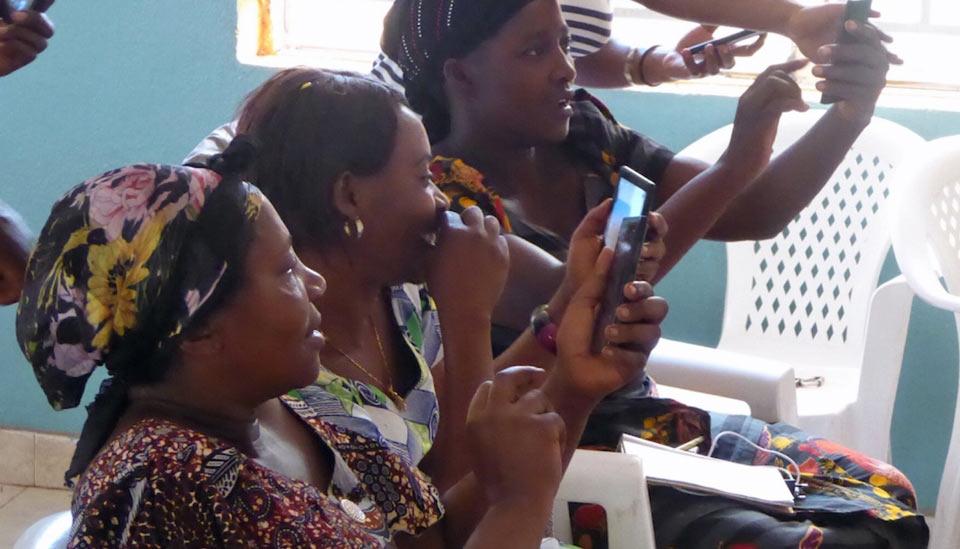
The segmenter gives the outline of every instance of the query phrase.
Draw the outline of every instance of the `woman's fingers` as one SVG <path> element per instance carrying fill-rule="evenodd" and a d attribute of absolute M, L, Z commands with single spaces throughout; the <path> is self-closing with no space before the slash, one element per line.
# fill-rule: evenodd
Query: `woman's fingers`
<path fill-rule="evenodd" d="M 489 398 L 489 403 L 494 406 L 498 406 L 516 402 L 529 391 L 542 385 L 546 378 L 546 372 L 542 369 L 529 366 L 515 366 L 499 371 L 495 375 Z"/>
<path fill-rule="evenodd" d="M 496 217 L 491 215 L 484 216 L 484 229 L 488 235 L 500 235 L 501 227 L 499 221 Z"/>
<path fill-rule="evenodd" d="M 767 33 L 762 33 L 752 43 L 744 45 L 738 45 L 733 48 L 733 54 L 737 57 L 748 57 L 753 55 L 761 49 L 765 44 L 767 36 Z"/>
<path fill-rule="evenodd" d="M 857 65 L 825 65 L 815 67 L 813 71 L 813 75 L 824 80 L 832 82 L 840 82 L 872 87 L 883 87 L 886 83 L 886 77 L 885 72 L 867 66 Z"/>
<path fill-rule="evenodd" d="M 608 344 L 619 346 L 632 350 L 640 351 L 644 353 L 649 354 L 661 336 L 661 327 L 657 324 L 643 323 L 645 324 L 614 324 L 606 328 L 605 333 L 605 337 Z"/>
<path fill-rule="evenodd" d="M 583 218 L 571 237 L 571 242 L 585 238 L 594 238 L 603 234 L 611 209 L 613 201 L 612 199 L 607 199 L 588 211 L 587 215 Z"/>
<path fill-rule="evenodd" d="M 470 206 L 463 211 L 460 215 L 462 222 L 469 227 L 478 227 L 483 223 L 484 215 L 481 209 L 476 206 Z"/>

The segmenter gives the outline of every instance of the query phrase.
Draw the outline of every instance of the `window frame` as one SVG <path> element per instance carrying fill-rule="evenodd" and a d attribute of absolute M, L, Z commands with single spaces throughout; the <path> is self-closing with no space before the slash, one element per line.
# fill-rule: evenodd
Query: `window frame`
<path fill-rule="evenodd" d="M 302 65 L 320 66 L 334 70 L 369 71 L 379 51 L 338 49 L 327 46 L 305 47 L 301 44 L 291 48 L 286 44 L 284 25 L 288 3 L 318 0 L 238 0 L 237 59 L 243 64 L 278 68 Z M 899 80 L 894 75 L 878 101 L 879 106 L 920 110 L 960 111 L 960 84 L 945 84 L 923 81 Z M 686 95 L 708 95 L 738 97 L 749 87 L 758 72 L 733 69 L 711 78 L 670 83 L 653 88 L 633 87 L 629 91 Z M 912 0 L 923 3 L 921 21 L 916 24 L 888 23 L 882 27 L 892 32 L 916 32 L 945 33 L 960 36 L 960 26 L 932 24 L 933 0 Z M 668 17 L 633 4 L 631 0 L 612 0 L 615 18 L 614 37 L 618 20 L 627 24 L 645 21 L 655 22 Z M 813 88 L 814 78 L 807 72 L 798 76 L 806 100 L 814 104 L 819 101 L 819 93 Z M 374 4 L 390 4 L 392 0 L 340 0 L 350 2 L 352 7 Z M 821 0 L 806 0 L 817 4 Z"/>

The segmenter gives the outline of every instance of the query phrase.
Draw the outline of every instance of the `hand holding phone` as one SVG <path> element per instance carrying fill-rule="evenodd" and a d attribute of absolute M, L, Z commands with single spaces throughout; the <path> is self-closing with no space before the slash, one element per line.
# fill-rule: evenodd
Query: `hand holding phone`
<path fill-rule="evenodd" d="M 594 353 L 600 352 L 606 343 L 605 329 L 616 321 L 616 309 L 624 300 L 624 287 L 636 278 L 637 266 L 640 260 L 647 231 L 647 221 L 656 188 L 653 182 L 628 167 L 622 167 L 614 201 L 604 234 L 604 247 L 612 249 L 614 254 L 608 281 L 595 326 L 592 347 Z"/>
<path fill-rule="evenodd" d="M 44 13 L 54 2 L 54 0 L 0 0 L 0 18 L 7 23 L 12 23 L 12 14 L 20 11 L 32 11 L 40 13 Z"/>
<path fill-rule="evenodd" d="M 838 43 L 845 44 L 856 41 L 856 38 L 851 35 L 845 28 L 847 21 L 854 21 L 861 25 L 867 23 L 872 10 L 872 0 L 848 0 L 846 4 L 845 10 L 838 39 Z M 837 97 L 824 93 L 821 98 L 821 104 L 827 105 L 835 103 L 839 101 Z"/>
<path fill-rule="evenodd" d="M 723 37 L 712 40 L 699 43 L 688 48 L 689 52 L 695 55 L 703 54 L 707 47 L 711 45 L 717 47 L 723 45 L 733 45 L 746 40 L 760 36 L 762 33 L 758 31 L 747 30 L 743 30 L 736 33 Z"/>

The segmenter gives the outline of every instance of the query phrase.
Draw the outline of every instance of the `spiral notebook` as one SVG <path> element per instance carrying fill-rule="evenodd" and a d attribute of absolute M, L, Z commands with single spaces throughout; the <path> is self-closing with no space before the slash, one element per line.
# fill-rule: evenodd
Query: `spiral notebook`
<path fill-rule="evenodd" d="M 778 468 L 770 466 L 754 466 L 739 464 L 680 450 L 627 435 L 622 435 L 619 451 L 641 457 L 643 472 L 650 485 L 665 485 L 706 495 L 719 495 L 782 513 L 793 514 L 794 499 Z"/>

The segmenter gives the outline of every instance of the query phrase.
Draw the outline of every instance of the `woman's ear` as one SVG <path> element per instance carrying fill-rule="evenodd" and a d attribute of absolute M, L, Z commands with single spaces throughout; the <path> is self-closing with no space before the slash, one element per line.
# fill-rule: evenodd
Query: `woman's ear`
<path fill-rule="evenodd" d="M 349 172 L 344 172 L 333 182 L 333 203 L 337 211 L 345 218 L 349 220 L 357 220 L 360 216 L 360 209 L 361 199 L 357 182 L 357 178 Z"/>
<path fill-rule="evenodd" d="M 191 357 L 197 359 L 208 360 L 222 355 L 225 348 L 224 343 L 224 339 L 216 326 L 216 319 L 212 319 L 207 325 L 197 330 L 189 332 L 181 341 L 180 346 L 180 352 L 186 357 Z"/>
<path fill-rule="evenodd" d="M 445 61 L 443 65 L 443 73 L 445 81 L 459 94 L 470 95 L 472 87 L 472 80 L 469 69 L 464 60 L 452 58 Z"/>

